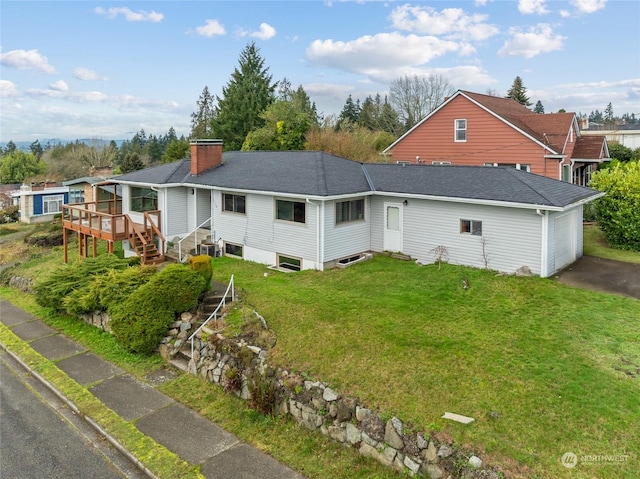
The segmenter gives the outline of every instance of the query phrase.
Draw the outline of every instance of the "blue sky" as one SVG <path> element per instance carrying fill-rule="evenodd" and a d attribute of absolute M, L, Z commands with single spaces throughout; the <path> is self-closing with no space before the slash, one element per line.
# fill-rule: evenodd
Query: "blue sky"
<path fill-rule="evenodd" d="M 286 77 L 296 87 L 301 84 L 323 115 L 339 114 L 349 94 L 364 101 L 367 95 L 385 94 L 392 80 L 406 74 L 437 74 L 446 77 L 455 88 L 484 93 L 490 90 L 504 96 L 517 75 L 521 77 L 533 103 L 540 99 L 547 113 L 563 109 L 587 114 L 612 102 L 614 114 L 640 113 L 640 4 L 637 0 L 506 1 L 494 0 L 397 2 L 388 1 L 0 1 L 0 142 L 53 138 L 129 139 L 140 129 L 159 136 L 173 126 L 178 134 L 189 134 L 190 116 L 205 85 L 213 95 L 220 95 L 238 62 L 239 55 L 249 42 L 255 41 L 275 82 Z"/>

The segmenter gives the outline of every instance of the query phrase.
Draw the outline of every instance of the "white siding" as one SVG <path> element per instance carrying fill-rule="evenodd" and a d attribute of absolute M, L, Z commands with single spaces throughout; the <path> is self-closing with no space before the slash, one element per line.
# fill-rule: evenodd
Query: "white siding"
<path fill-rule="evenodd" d="M 512 273 L 522 266 L 528 266 L 534 274 L 541 274 L 541 236 L 542 218 L 531 210 L 414 199 L 408 199 L 408 205 L 403 208 L 403 252 L 423 263 L 433 263 L 437 256 L 433 250 L 439 246 L 446 248 L 449 263 L 467 265 L 481 268 L 485 268 L 485 257 L 489 269 Z M 372 210 L 377 217 L 372 219 L 375 223 L 375 232 L 372 236 L 372 247 L 377 251 L 382 251 L 382 206 L 383 198 L 379 198 Z M 482 221 L 482 237 L 460 233 L 460 219 Z M 485 251 L 483 255 L 483 237 Z"/>
<path fill-rule="evenodd" d="M 213 208 L 214 212 L 213 226 L 215 238 L 220 238 L 224 241 L 243 245 L 245 259 L 272 265 L 276 264 L 276 253 L 304 259 L 302 269 L 312 269 L 321 266 L 316 266 L 318 257 L 317 238 L 316 228 L 318 217 L 318 207 L 314 204 L 306 203 L 306 223 L 302 224 L 291 222 L 275 220 L 275 199 L 271 196 L 252 194 L 246 194 L 246 214 L 240 214 L 222 211 L 222 192 L 214 192 Z"/>
<path fill-rule="evenodd" d="M 568 264 L 559 264 L 556 260 L 556 241 L 571 242 L 572 254 L 571 262 L 575 261 L 583 255 L 583 227 L 582 223 L 583 215 L 583 210 L 581 205 L 567 212 L 556 212 L 550 213 L 549 221 L 548 242 L 548 255 L 547 260 L 548 276 L 552 276 Z M 565 238 L 558 238 L 556 233 L 555 223 L 557 218 L 563 218 L 570 222 L 569 228 L 570 234 Z"/>
<path fill-rule="evenodd" d="M 187 212 L 188 208 L 189 193 L 187 188 L 181 187 L 166 189 L 165 192 L 167 199 L 166 204 L 168 205 L 165 218 L 166 223 L 163 228 L 165 236 L 168 240 L 172 240 L 176 236 L 183 236 L 189 232 L 188 216 Z"/>
<path fill-rule="evenodd" d="M 325 239 L 323 264 L 329 262 L 342 258 L 371 250 L 371 230 L 370 226 L 371 218 L 371 213 L 370 202 L 368 198 L 364 198 L 365 202 L 365 207 L 364 220 L 344 223 L 336 225 L 335 220 L 335 214 L 336 202 L 332 201 L 326 202 L 324 218 L 324 235 Z"/>

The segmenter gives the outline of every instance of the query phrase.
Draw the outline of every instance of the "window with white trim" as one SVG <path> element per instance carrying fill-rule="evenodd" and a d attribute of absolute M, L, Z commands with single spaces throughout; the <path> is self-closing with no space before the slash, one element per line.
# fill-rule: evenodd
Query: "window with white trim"
<path fill-rule="evenodd" d="M 227 193 L 223 193 L 223 211 L 228 212 L 232 212 L 242 214 L 246 214 L 246 196 Z"/>
<path fill-rule="evenodd" d="M 454 119 L 455 125 L 455 131 L 454 142 L 467 142 L 467 119 Z"/>
<path fill-rule="evenodd" d="M 151 188 L 139 187 L 131 187 L 131 196 L 130 201 L 131 207 L 131 211 L 142 212 L 158 210 L 158 193 Z"/>
<path fill-rule="evenodd" d="M 355 200 L 352 200 L 336 202 L 335 222 L 337 224 L 362 220 L 364 219 L 364 199 L 359 199 Z"/>
<path fill-rule="evenodd" d="M 306 223 L 306 206 L 305 202 L 301 202 L 285 200 L 278 200 L 276 202 L 276 219 L 281 220 L 302 223 Z"/>
<path fill-rule="evenodd" d="M 526 164 L 512 163 L 492 163 L 488 162 L 483 164 L 485 165 L 483 166 L 502 167 L 513 168 L 524 171 L 530 172 L 530 165 Z"/>
<path fill-rule="evenodd" d="M 482 221 L 462 219 L 460 221 L 460 234 L 468 234 L 476 236 L 482 236 Z"/>
<path fill-rule="evenodd" d="M 43 214 L 56 214 L 61 212 L 64 199 L 64 195 L 52 195 L 43 197 Z"/>

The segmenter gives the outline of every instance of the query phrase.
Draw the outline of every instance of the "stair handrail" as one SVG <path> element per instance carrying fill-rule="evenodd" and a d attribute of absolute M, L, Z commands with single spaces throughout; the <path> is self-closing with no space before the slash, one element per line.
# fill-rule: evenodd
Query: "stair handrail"
<path fill-rule="evenodd" d="M 135 236 L 139 239 L 143 246 L 141 257 L 141 263 L 144 264 L 146 263 L 147 255 L 147 249 L 146 247 L 149 243 L 144 236 L 140 231 L 135 222 L 134 222 L 126 215 L 128 219 L 129 230 L 128 233 L 128 238 L 130 246 L 135 250 Z M 133 233 L 130 231 L 133 230 Z"/>
<path fill-rule="evenodd" d="M 232 273 L 229 284 L 220 302 L 215 310 L 209 316 L 203 323 L 200 327 L 199 326 L 193 334 L 188 338 L 191 344 L 191 358 L 193 358 L 194 348 L 194 339 L 199 332 L 208 324 L 208 322 L 214 318 L 217 320 L 217 314 L 219 310 L 225 307 L 226 303 L 226 299 L 229 292 L 231 289 L 231 302 L 235 301 L 234 275 Z"/>
<path fill-rule="evenodd" d="M 165 248 L 165 238 L 162 233 L 160 229 L 160 224 L 161 220 L 160 213 L 157 209 L 156 211 L 144 212 L 144 224 L 145 230 L 149 229 L 159 238 L 161 242 L 161 246 L 160 251 L 164 256 Z M 157 213 L 158 222 L 157 226 L 150 213 Z M 150 226 L 146 226 L 148 222 Z"/>
<path fill-rule="evenodd" d="M 203 227 L 206 223 L 211 222 L 212 218 L 213 217 L 211 217 L 207 219 L 178 241 L 178 256 L 179 262 L 182 262 L 182 241 L 194 234 L 194 241 L 197 249 L 197 234 L 199 229 Z"/>

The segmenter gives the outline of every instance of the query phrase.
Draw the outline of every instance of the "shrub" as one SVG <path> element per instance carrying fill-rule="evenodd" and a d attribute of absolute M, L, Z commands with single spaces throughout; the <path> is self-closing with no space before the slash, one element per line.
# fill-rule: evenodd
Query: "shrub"
<path fill-rule="evenodd" d="M 50 307 L 62 312 L 66 312 L 64 298 L 72 293 L 81 294 L 86 291 L 92 278 L 103 275 L 112 270 L 122 270 L 127 268 L 127 262 L 111 254 L 99 256 L 95 258 L 85 258 L 75 263 L 62 265 L 35 283 L 34 290 L 35 299 L 41 306 Z"/>
<path fill-rule="evenodd" d="M 152 353 L 161 339 L 166 335 L 171 324 L 175 318 L 175 313 L 186 311 L 194 307 L 197 303 L 200 293 L 206 290 L 208 286 L 202 276 L 183 264 L 174 264 L 166 267 L 127 297 L 125 301 L 113 306 L 110 311 L 112 331 L 127 349 L 133 352 L 148 354 Z"/>
<path fill-rule="evenodd" d="M 598 224 L 600 228 L 610 245 L 622 249 L 640 251 L 640 160 L 626 163 L 617 163 L 612 167 L 594 172 L 590 186 L 606 193 L 604 197 L 597 200 L 595 205 Z"/>
<path fill-rule="evenodd" d="M 197 255 L 189 258 L 189 265 L 191 269 L 197 272 L 203 276 L 207 284 L 210 285 L 213 274 L 212 262 L 212 258 L 207 255 Z"/>

